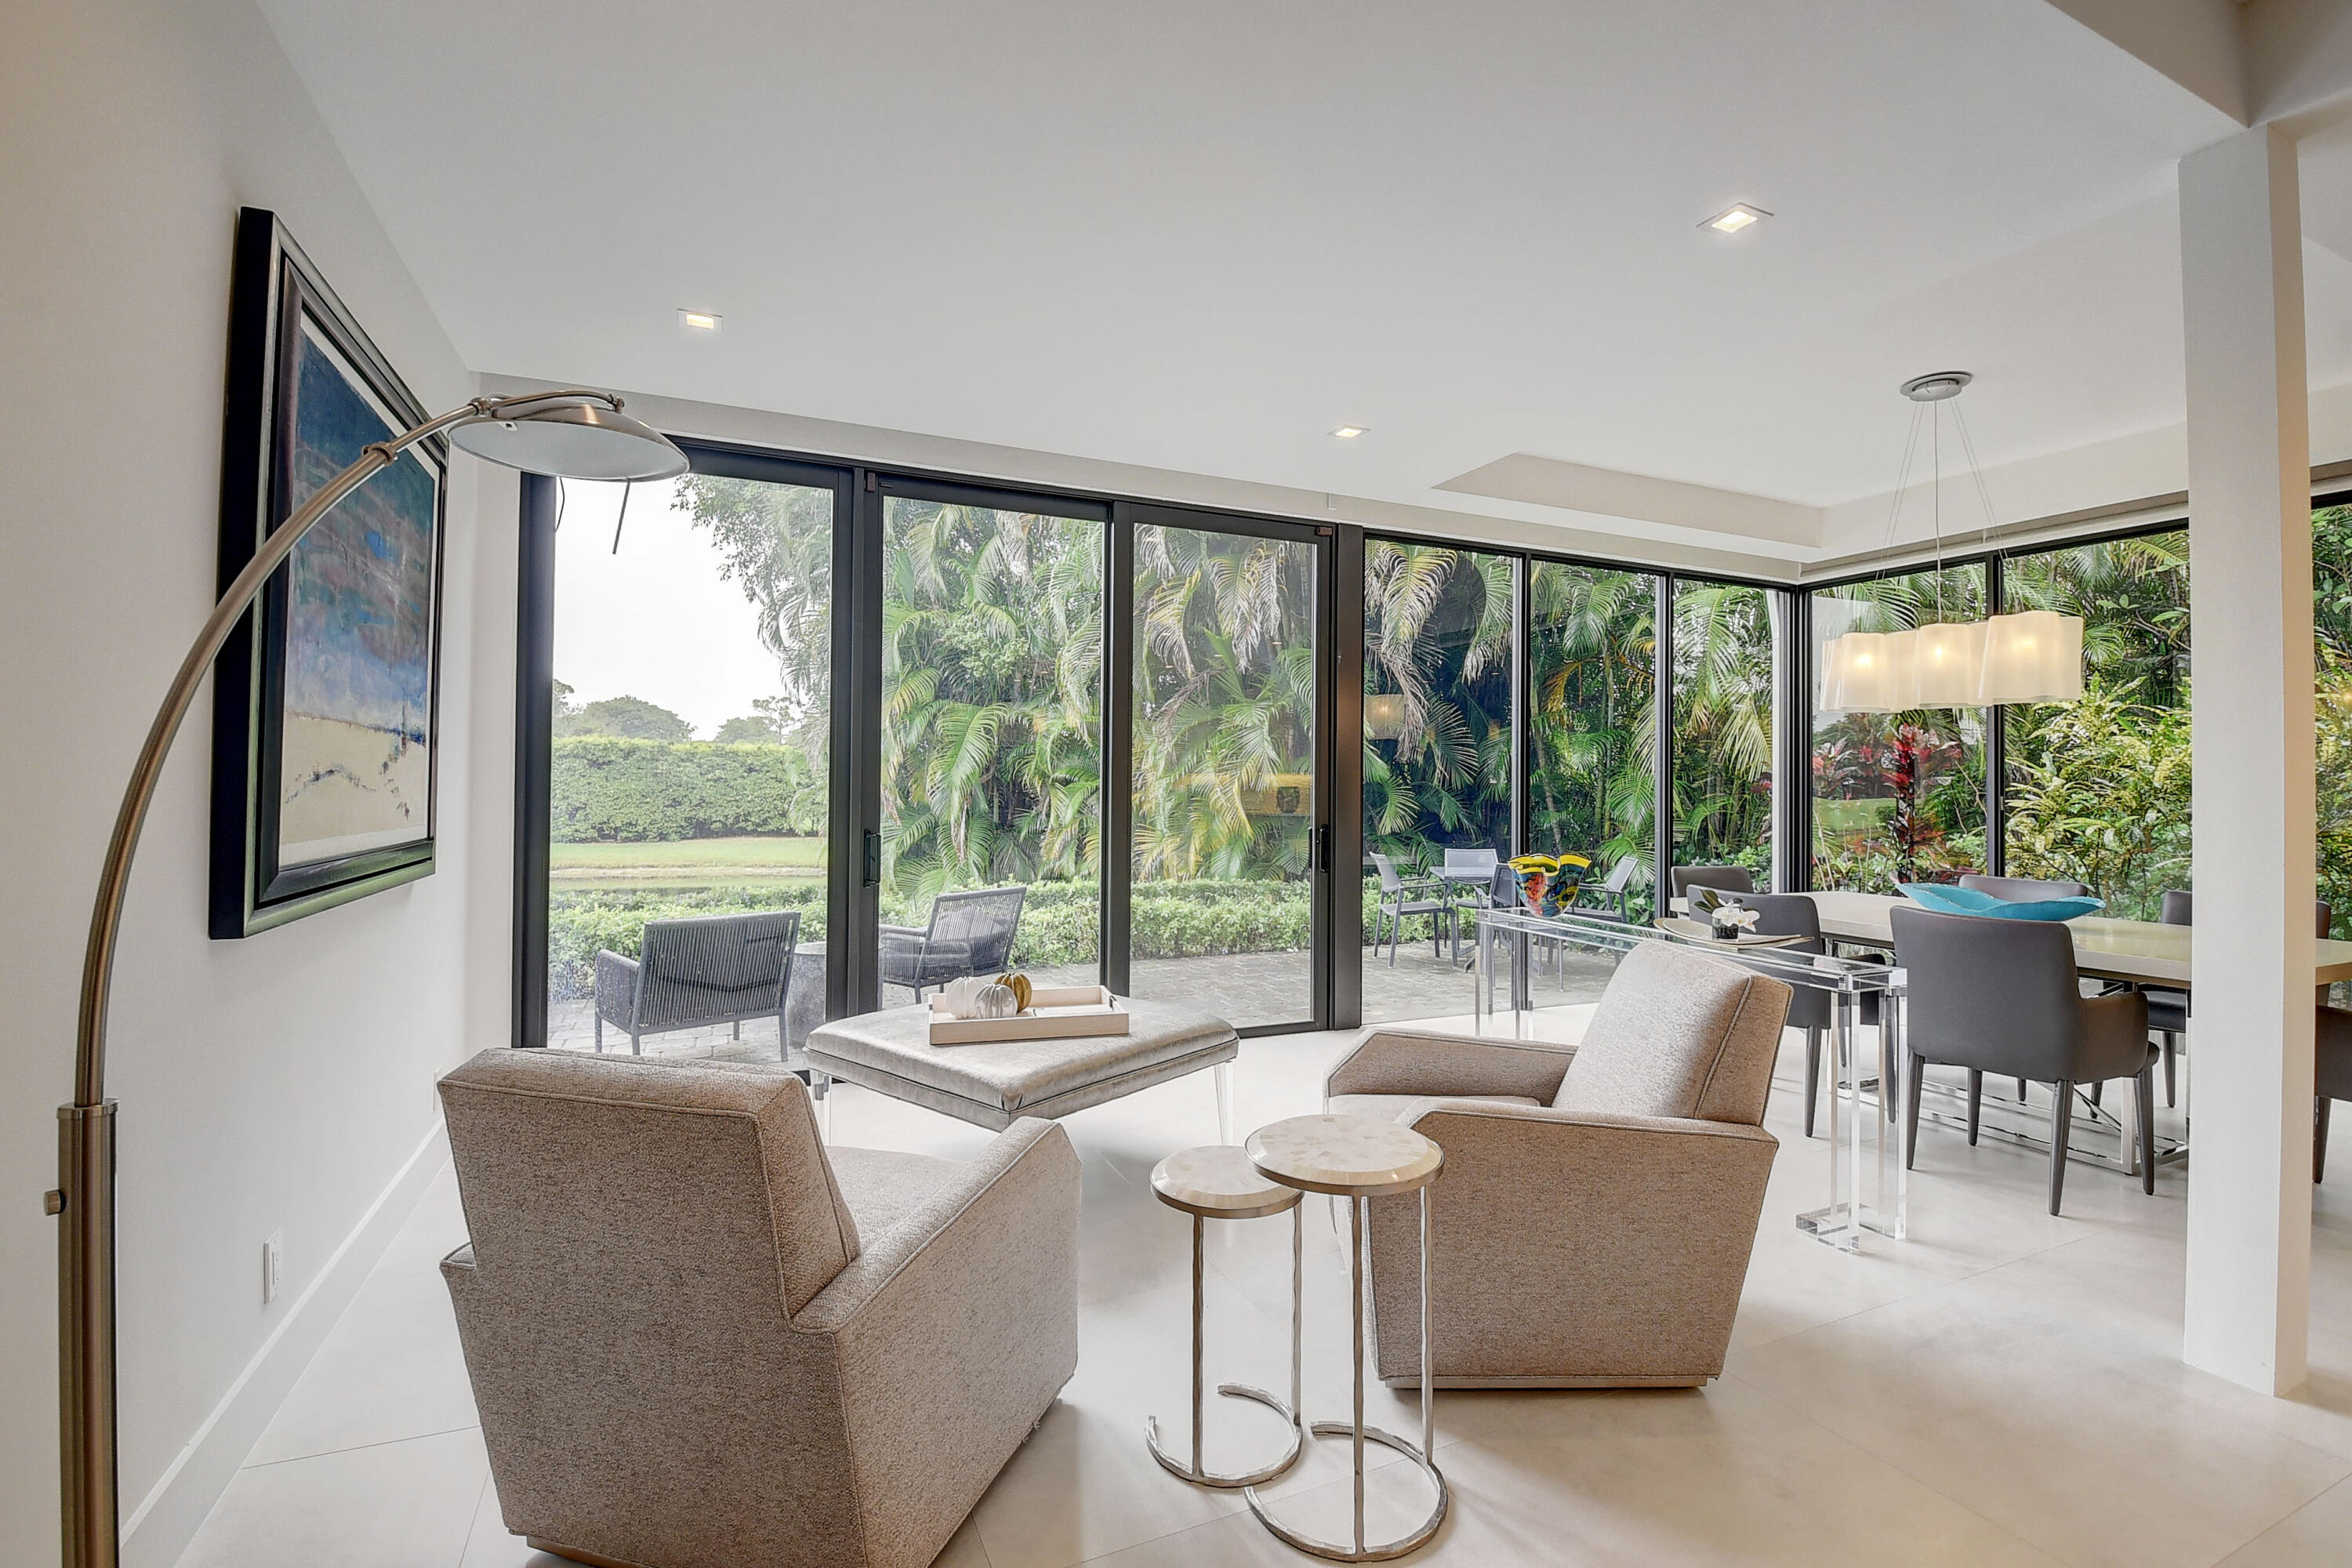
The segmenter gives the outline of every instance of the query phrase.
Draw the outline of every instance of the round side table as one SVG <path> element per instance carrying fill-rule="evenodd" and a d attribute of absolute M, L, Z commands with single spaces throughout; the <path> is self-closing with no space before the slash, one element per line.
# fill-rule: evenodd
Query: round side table
<path fill-rule="evenodd" d="M 1224 1489 L 1246 1488 L 1275 1479 L 1289 1469 L 1303 1452 L 1304 1432 L 1299 1414 L 1301 1374 L 1300 1294 L 1303 1272 L 1302 1192 L 1267 1179 L 1256 1171 L 1240 1147 L 1212 1144 L 1179 1152 L 1160 1161 L 1150 1176 L 1154 1194 L 1161 1203 L 1192 1215 L 1191 1463 L 1179 1462 L 1163 1445 L 1156 1417 L 1147 1417 L 1146 1440 L 1154 1458 L 1171 1473 L 1194 1484 Z M 1293 1308 L 1290 1400 L 1287 1405 L 1264 1390 L 1235 1384 L 1220 1384 L 1221 1395 L 1255 1401 L 1274 1409 L 1292 1429 L 1287 1450 L 1272 1464 L 1242 1475 L 1227 1475 L 1206 1470 L 1202 1457 L 1203 1391 L 1204 1227 L 1206 1219 L 1238 1220 L 1269 1216 L 1287 1211 L 1293 1215 Z"/>
<path fill-rule="evenodd" d="M 1423 1545 L 1440 1527 L 1451 1501 L 1446 1481 L 1433 1461 L 1433 1397 L 1430 1357 L 1431 1286 L 1429 1187 L 1443 1169 L 1444 1152 L 1432 1140 L 1397 1123 L 1358 1115 L 1327 1114 L 1289 1119 L 1258 1130 L 1244 1145 L 1249 1161 L 1260 1173 L 1288 1187 L 1349 1198 L 1353 1339 L 1353 1407 L 1351 1422 L 1317 1421 L 1310 1427 L 1316 1436 L 1349 1435 L 1353 1451 L 1353 1547 L 1310 1537 L 1280 1522 L 1253 1488 L 1244 1492 L 1253 1512 L 1274 1535 L 1300 1551 L 1339 1562 L 1376 1562 L 1402 1556 Z M 1421 1444 L 1364 1425 L 1365 1285 L 1368 1265 L 1370 1199 L 1414 1192 L 1420 1193 Z M 1364 1444 L 1369 1440 L 1393 1449 L 1425 1472 L 1435 1488 L 1434 1506 L 1423 1522 L 1394 1541 L 1366 1542 Z"/>

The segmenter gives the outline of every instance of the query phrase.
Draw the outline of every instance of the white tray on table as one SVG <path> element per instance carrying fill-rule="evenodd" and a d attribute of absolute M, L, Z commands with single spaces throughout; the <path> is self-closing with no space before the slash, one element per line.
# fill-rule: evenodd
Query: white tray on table
<path fill-rule="evenodd" d="M 942 994 L 930 998 L 929 1042 L 936 1046 L 1032 1039 L 1128 1035 L 1130 1016 L 1123 1003 L 1104 986 L 1076 987 L 1034 987 L 1030 1008 L 1007 1017 L 959 1019 L 948 1008 Z"/>

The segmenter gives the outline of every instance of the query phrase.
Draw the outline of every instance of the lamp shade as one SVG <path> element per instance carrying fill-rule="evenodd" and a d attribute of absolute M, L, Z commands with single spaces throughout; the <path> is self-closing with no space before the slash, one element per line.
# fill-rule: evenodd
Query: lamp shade
<path fill-rule="evenodd" d="M 1986 637 L 1984 622 L 1966 622 L 1924 625 L 1911 634 L 1913 653 L 1910 699 L 1900 706 L 1906 708 L 1951 708 L 1979 704 Z"/>
<path fill-rule="evenodd" d="M 2074 700 L 2083 694 L 2083 619 L 2049 611 L 2030 611 L 1995 616 L 1987 622 L 1982 670 L 1977 700 L 1986 705 Z"/>
<path fill-rule="evenodd" d="M 459 448 L 502 466 L 551 477 L 612 481 L 667 479 L 687 471 L 687 457 L 659 432 L 627 414 L 587 398 L 561 398 L 517 409 L 504 409 L 452 426 L 448 438 Z"/>
<path fill-rule="evenodd" d="M 1406 704 L 1404 695 L 1394 693 L 1367 695 L 1364 700 L 1364 720 L 1367 734 L 1375 740 L 1394 740 L 1402 738 L 1406 722 Z"/>
<path fill-rule="evenodd" d="M 1830 642 L 1824 648 L 1822 709 L 1830 711 L 1887 712 L 1895 710 L 1911 659 L 1910 632 L 1895 633 L 1848 633 Z"/>

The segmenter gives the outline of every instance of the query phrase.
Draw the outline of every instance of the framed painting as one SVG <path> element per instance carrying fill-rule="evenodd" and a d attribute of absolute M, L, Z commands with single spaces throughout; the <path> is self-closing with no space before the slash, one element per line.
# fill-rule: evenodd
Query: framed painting
<path fill-rule="evenodd" d="M 413 448 L 337 505 L 298 545 L 226 648 L 216 667 L 210 930 L 213 938 L 236 939 L 432 874 L 435 865 L 440 593 L 446 531 L 446 446 L 436 440 Z M 239 214 L 233 282 L 219 574 L 224 588 L 268 535 L 366 447 L 424 421 L 423 409 L 270 211 L 248 208 Z"/>

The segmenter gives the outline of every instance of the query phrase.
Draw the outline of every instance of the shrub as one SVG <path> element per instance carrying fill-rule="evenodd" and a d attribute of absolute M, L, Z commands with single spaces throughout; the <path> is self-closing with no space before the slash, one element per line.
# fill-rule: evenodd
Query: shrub
<path fill-rule="evenodd" d="M 728 744 L 649 741 L 606 736 L 558 737 L 551 742 L 551 836 L 555 842 L 649 842 L 719 837 L 822 833 L 824 824 L 824 787 L 802 750 L 777 744 Z"/>
<path fill-rule="evenodd" d="M 594 953 L 600 949 L 637 956 L 643 927 L 648 921 L 739 911 L 798 909 L 802 942 L 820 941 L 825 934 L 825 903 L 822 883 L 702 889 L 553 890 L 550 898 L 549 959 L 551 995 L 560 998 L 585 997 L 592 989 Z M 1132 954 L 1137 960 L 1302 950 L 1311 942 L 1311 897 L 1306 882 L 1205 881 L 1140 885 L 1131 900 Z M 1012 962 L 1021 967 L 1049 967 L 1090 962 L 1098 952 L 1099 891 L 1091 880 L 1034 883 L 1028 888 Z M 920 925 L 928 916 L 928 904 L 906 908 L 886 900 L 882 918 L 888 923 Z M 1372 895 L 1367 894 L 1365 920 L 1369 931 Z"/>

